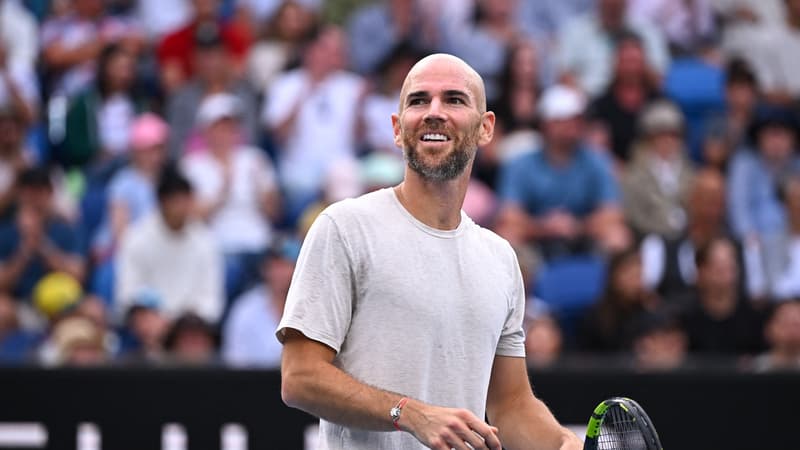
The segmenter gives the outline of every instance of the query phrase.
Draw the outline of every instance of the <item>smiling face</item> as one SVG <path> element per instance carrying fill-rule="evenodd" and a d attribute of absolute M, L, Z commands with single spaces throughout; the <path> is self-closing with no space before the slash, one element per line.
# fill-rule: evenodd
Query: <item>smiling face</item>
<path fill-rule="evenodd" d="M 474 157 L 478 146 L 487 144 L 491 139 L 495 120 L 493 112 L 486 112 L 485 97 L 482 80 L 468 65 L 459 59 L 448 55 L 433 55 L 423 59 L 412 68 L 403 85 L 398 114 L 393 114 L 392 119 L 396 145 L 403 149 L 408 166 L 425 180 L 434 181 L 446 181 L 454 179 L 463 173 Z"/>

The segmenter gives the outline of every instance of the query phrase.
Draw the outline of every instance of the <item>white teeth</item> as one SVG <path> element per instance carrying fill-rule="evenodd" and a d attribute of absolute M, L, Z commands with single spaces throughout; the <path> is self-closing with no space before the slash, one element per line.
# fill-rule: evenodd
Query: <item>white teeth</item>
<path fill-rule="evenodd" d="M 447 136 L 446 136 L 442 134 L 433 133 L 423 134 L 422 139 L 424 141 L 446 141 L 448 140 Z"/>

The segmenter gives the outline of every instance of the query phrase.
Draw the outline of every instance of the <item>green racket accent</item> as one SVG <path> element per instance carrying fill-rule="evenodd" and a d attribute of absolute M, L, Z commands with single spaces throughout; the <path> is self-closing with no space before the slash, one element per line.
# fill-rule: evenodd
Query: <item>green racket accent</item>
<path fill-rule="evenodd" d="M 591 417 L 589 421 L 586 433 L 587 437 L 592 439 L 596 438 L 599 434 L 604 417 L 606 412 L 610 405 L 610 402 L 604 401 L 595 408 Z"/>
<path fill-rule="evenodd" d="M 605 400 L 595 407 L 588 424 L 584 444 L 584 450 L 664 450 L 650 419 L 638 403 L 627 397 L 614 397 Z"/>

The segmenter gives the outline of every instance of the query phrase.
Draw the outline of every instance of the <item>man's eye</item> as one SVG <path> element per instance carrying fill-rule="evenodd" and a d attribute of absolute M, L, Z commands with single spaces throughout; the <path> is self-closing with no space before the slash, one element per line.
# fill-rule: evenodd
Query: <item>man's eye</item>
<path fill-rule="evenodd" d="M 421 98 L 413 98 L 415 99 L 411 99 L 408 104 L 412 106 L 415 105 L 420 105 L 425 103 L 425 99 Z"/>
<path fill-rule="evenodd" d="M 462 105 L 466 103 L 465 102 L 462 98 L 457 97 L 453 97 L 449 99 L 449 103 Z"/>

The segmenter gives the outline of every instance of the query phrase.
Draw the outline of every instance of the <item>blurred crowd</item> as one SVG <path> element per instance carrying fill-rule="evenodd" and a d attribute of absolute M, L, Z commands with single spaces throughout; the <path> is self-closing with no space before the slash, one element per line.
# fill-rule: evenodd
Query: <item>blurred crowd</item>
<path fill-rule="evenodd" d="M 443 51 L 462 57 L 484 77 L 490 109 L 498 115 L 493 142 L 479 150 L 464 208 L 475 221 L 507 238 L 517 250 L 529 292 L 526 326 L 529 365 L 581 364 L 600 357 L 643 370 L 665 370 L 725 359 L 746 370 L 800 369 L 800 76 L 800 0 L 361 0 L 0 0 L 0 361 L 4 364 L 222 364 L 276 368 L 282 351 L 274 336 L 303 236 L 318 213 L 333 202 L 397 184 L 404 174 L 402 152 L 395 146 L 390 116 L 396 110 L 405 73 L 422 55 Z"/>

